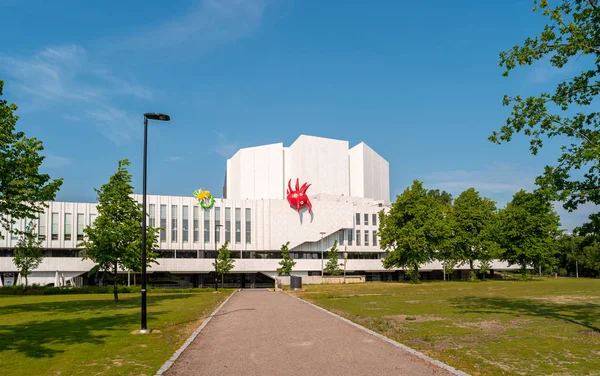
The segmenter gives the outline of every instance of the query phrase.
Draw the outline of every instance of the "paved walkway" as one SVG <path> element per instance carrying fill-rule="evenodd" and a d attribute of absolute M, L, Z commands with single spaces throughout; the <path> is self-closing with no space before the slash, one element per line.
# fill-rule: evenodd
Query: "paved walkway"
<path fill-rule="evenodd" d="M 260 376 L 287 375 L 449 375 L 450 373 L 426 362 L 372 335 L 350 325 L 337 318 L 283 293 L 261 290 L 244 290 L 234 295 L 222 309 L 208 324 L 167 372 L 167 376 L 212 375 Z"/>

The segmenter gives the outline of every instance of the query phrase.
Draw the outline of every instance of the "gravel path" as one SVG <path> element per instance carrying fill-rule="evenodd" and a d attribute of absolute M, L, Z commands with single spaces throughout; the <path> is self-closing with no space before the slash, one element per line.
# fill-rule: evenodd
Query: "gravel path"
<path fill-rule="evenodd" d="M 341 320 L 284 293 L 265 290 L 243 290 L 234 295 L 183 353 L 171 368 L 165 374 L 169 376 L 182 375 L 220 375 L 252 376 L 291 375 L 450 375 L 447 371 L 426 362 L 393 345 L 348 324 Z"/>

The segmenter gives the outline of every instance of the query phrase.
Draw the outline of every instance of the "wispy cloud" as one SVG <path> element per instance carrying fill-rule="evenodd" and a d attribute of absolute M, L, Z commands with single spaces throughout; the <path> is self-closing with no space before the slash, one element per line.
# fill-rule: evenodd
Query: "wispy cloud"
<path fill-rule="evenodd" d="M 196 6 L 188 10 L 184 16 L 166 21 L 158 26 L 139 31 L 118 43 L 113 43 L 112 47 L 118 50 L 130 50 L 146 51 L 150 48 L 163 50 L 185 47 L 190 51 L 209 48 L 249 37 L 259 30 L 263 21 L 267 7 L 276 2 L 281 2 L 286 0 L 200 0 Z"/>
<path fill-rule="evenodd" d="M 425 183 L 428 188 L 445 190 L 451 193 L 455 196 L 467 189 L 472 187 L 481 192 L 487 194 L 513 194 L 521 189 L 532 190 L 536 187 L 534 185 L 535 173 L 533 172 L 524 170 L 521 166 L 499 163 L 493 163 L 485 169 L 475 170 L 456 170 L 441 172 L 436 172 L 423 177 Z"/>
<path fill-rule="evenodd" d="M 174 162 L 182 159 L 182 157 L 178 156 L 172 156 L 168 158 L 165 160 L 168 162 Z"/>
<path fill-rule="evenodd" d="M 569 77 L 575 72 L 579 62 L 576 58 L 571 60 L 560 69 L 553 66 L 548 59 L 543 59 L 537 62 L 527 69 L 529 81 L 533 82 L 535 84 L 545 84 L 554 80 Z"/>
<path fill-rule="evenodd" d="M 230 141 L 227 136 L 220 132 L 216 132 L 217 139 L 213 151 L 215 152 L 223 157 L 228 158 L 232 157 L 236 153 L 239 148 L 239 144 L 235 142 Z"/>
<path fill-rule="evenodd" d="M 587 203 L 579 206 L 577 210 L 573 212 L 569 212 L 563 208 L 562 203 L 555 203 L 555 208 L 556 212 L 560 215 L 561 219 L 561 227 L 568 232 L 572 232 L 574 228 L 580 226 L 584 223 L 589 222 L 588 218 L 590 214 L 596 213 L 600 211 L 600 206 L 596 205 L 592 203 Z"/>
<path fill-rule="evenodd" d="M 130 140 L 134 135 L 133 116 L 116 104 L 116 100 L 128 97 L 146 100 L 153 98 L 151 90 L 137 83 L 119 78 L 105 68 L 99 67 L 89 61 L 87 52 L 82 47 L 75 45 L 47 48 L 30 57 L 0 56 L 0 70 L 13 79 L 16 90 L 34 102 L 32 107 L 48 106 L 67 105 L 72 109 L 69 114 L 63 115 L 64 119 L 72 121 L 86 120 L 86 122 L 97 126 L 98 130 L 107 137 L 117 143 Z"/>
<path fill-rule="evenodd" d="M 69 166 L 74 162 L 69 158 L 55 155 L 50 153 L 46 153 L 45 156 L 42 166 L 46 168 L 61 168 Z"/>
<path fill-rule="evenodd" d="M 62 115 L 65 120 L 74 121 L 79 121 L 82 119 L 78 116 L 77 116 L 69 114 Z"/>
<path fill-rule="evenodd" d="M 477 170 L 456 170 L 429 174 L 423 177 L 426 189 L 441 189 L 450 192 L 455 198 L 466 189 L 473 187 L 483 195 L 491 198 L 497 202 L 499 207 L 504 207 L 506 202 L 511 201 L 513 194 L 522 189 L 529 191 L 536 189 L 534 181 L 538 173 L 528 170 L 521 166 L 501 163 L 492 163 L 488 168 Z M 555 211 L 561 216 L 561 228 L 566 229 L 569 233 L 576 227 L 588 221 L 588 215 L 599 211 L 600 207 L 590 203 L 580 206 L 576 212 L 569 212 L 562 208 L 562 203 L 554 202 Z"/>

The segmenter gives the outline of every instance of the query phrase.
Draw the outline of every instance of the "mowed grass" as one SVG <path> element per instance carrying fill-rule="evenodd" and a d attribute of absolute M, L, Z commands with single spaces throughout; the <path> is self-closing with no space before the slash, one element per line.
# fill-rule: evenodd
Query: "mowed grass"
<path fill-rule="evenodd" d="M 140 294 L 119 294 L 119 303 L 114 303 L 112 294 L 36 296 L 0 296 L 0 375 L 6 376 L 15 375 L 153 375 L 161 366 L 214 309 L 230 294 L 231 290 L 215 294 L 210 292 L 192 293 L 173 293 L 163 294 L 151 292 L 148 296 L 148 327 L 161 332 L 143 335 L 129 334 L 140 328 Z"/>
<path fill-rule="evenodd" d="M 436 282 L 414 285 L 402 283 L 377 283 L 334 285 L 305 285 L 305 291 L 294 294 L 466 372 L 475 375 L 600 375 L 600 279 L 547 279 L 535 281 Z"/>

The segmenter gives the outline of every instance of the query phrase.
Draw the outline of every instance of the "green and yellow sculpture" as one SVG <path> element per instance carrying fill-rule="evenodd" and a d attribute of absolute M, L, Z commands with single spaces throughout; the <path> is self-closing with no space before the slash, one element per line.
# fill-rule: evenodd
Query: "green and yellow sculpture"
<path fill-rule="evenodd" d="M 211 193 L 209 191 L 205 191 L 200 189 L 201 190 L 195 190 L 193 194 L 199 201 L 200 206 L 204 209 L 211 209 L 214 204 L 215 200 Z"/>

